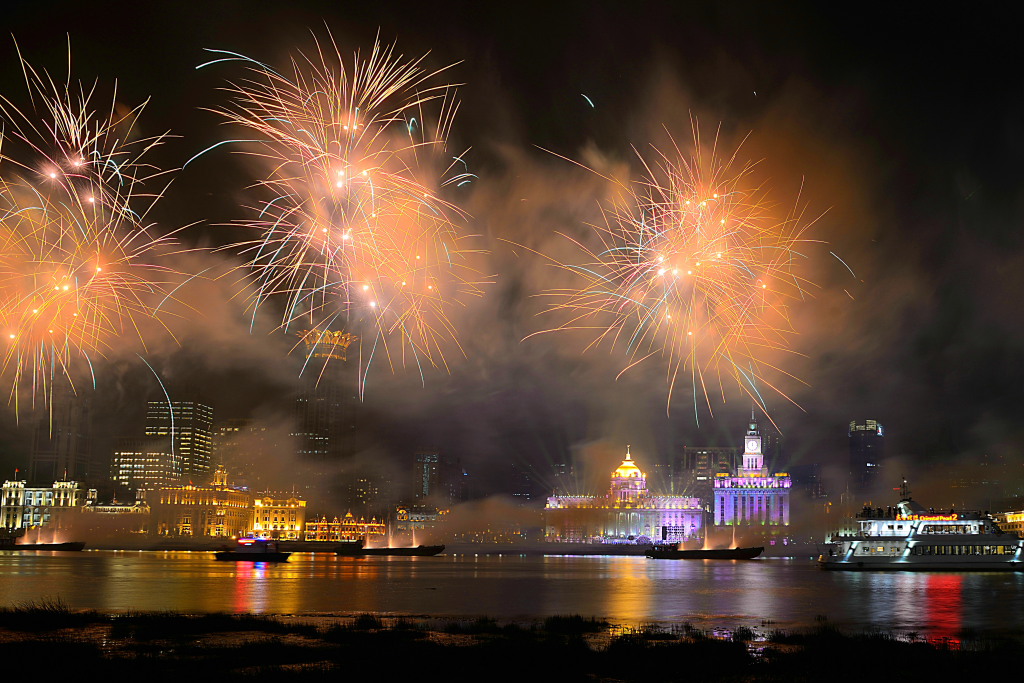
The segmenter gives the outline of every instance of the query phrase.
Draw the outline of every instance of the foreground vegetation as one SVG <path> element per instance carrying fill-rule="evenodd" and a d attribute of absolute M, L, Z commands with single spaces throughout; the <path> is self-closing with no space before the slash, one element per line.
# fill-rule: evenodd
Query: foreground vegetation
<path fill-rule="evenodd" d="M 963 634 L 958 638 L 929 643 L 912 634 L 899 637 L 883 632 L 847 634 L 823 622 L 810 631 L 795 633 L 776 631 L 760 633 L 745 627 L 726 633 L 708 633 L 685 624 L 672 628 L 650 626 L 623 628 L 580 616 L 553 617 L 530 624 L 502 623 L 490 619 L 431 621 L 361 615 L 356 617 L 309 619 L 227 614 L 185 615 L 166 613 L 109 614 L 73 611 L 59 601 L 0 609 L 0 654 L 9 662 L 72 666 L 95 677 L 141 677 L 148 682 L 200 676 L 204 680 L 339 680 L 359 675 L 381 680 L 403 677 L 457 681 L 847 681 L 878 680 L 933 681 L 972 676 L 983 670 L 987 678 L 1017 674 L 1024 636 Z"/>

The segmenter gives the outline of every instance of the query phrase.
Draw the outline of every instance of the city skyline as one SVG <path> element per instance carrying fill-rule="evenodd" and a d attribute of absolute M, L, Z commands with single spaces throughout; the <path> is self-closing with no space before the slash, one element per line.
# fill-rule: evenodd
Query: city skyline
<path fill-rule="evenodd" d="M 663 145 L 666 131 L 685 147 L 693 115 L 708 136 L 719 127 L 722 147 L 757 162 L 778 203 L 788 206 L 799 191 L 815 237 L 828 243 L 814 266 L 818 289 L 793 309 L 794 354 L 784 356 L 788 387 L 799 408 L 776 395 L 764 398 L 783 434 L 789 463 L 830 465 L 850 457 L 845 424 L 868 417 L 886 425 L 886 456 L 924 474 L 928 463 L 980 462 L 983 457 L 1016 457 L 1021 406 L 1013 303 L 1020 253 L 1013 153 L 1022 103 L 1004 87 L 1014 77 L 988 52 L 947 56 L 941 47 L 952 36 L 972 35 L 955 16 L 938 13 L 927 30 L 908 9 L 880 21 L 834 8 L 807 13 L 754 6 L 693 8 L 693 15 L 654 2 L 629 11 L 599 5 L 581 26 L 573 10 L 552 8 L 542 23 L 550 42 L 527 49 L 519 43 L 536 22 L 495 11 L 469 18 L 451 9 L 438 15 L 361 9 L 340 18 L 325 4 L 263 13 L 259 21 L 276 28 L 273 44 L 235 25 L 228 9 L 213 10 L 187 31 L 170 8 L 126 8 L 111 22 L 68 4 L 54 19 L 28 7 L 11 10 L 11 30 L 26 61 L 62 74 L 70 39 L 74 77 L 118 86 L 120 99 L 131 106 L 153 98 L 141 120 L 151 134 L 175 133 L 158 151 L 161 165 L 180 170 L 155 216 L 164 233 L 200 220 L 178 237 L 187 247 L 229 245 L 243 219 L 245 162 L 225 149 L 192 157 L 227 136 L 199 107 L 221 105 L 216 89 L 234 72 L 195 69 L 213 49 L 234 50 L 275 64 L 294 51 L 307 50 L 324 21 L 345 55 L 380 40 L 437 68 L 460 62 L 449 70 L 463 107 L 452 123 L 452 148 L 478 178 L 449 197 L 468 214 L 472 231 L 485 237 L 495 284 L 458 317 L 465 354 L 451 353 L 448 370 L 374 367 L 359 407 L 369 437 L 354 459 L 395 465 L 425 445 L 440 444 L 492 489 L 501 482 L 506 462 L 540 469 L 575 454 L 617 451 L 619 442 L 668 457 L 679 445 L 729 447 L 751 401 L 740 391 L 708 407 L 678 398 L 665 416 L 665 376 L 660 366 L 622 374 L 621 357 L 585 347 L 572 333 L 523 339 L 543 327 L 535 296 L 551 278 L 545 264 L 514 245 L 542 245 L 554 231 L 577 234 L 600 216 L 601 179 L 555 155 L 607 169 L 637 164 L 629 146 Z M 129 350 L 115 349 L 97 366 L 93 457 L 104 458 L 165 384 L 172 400 L 186 400 L 198 390 L 221 417 L 266 419 L 287 434 L 297 433 L 287 398 L 302 390 L 302 363 L 292 338 L 271 332 L 275 321 L 251 319 L 223 277 L 197 280 L 180 291 L 185 304 L 202 313 L 167 322 L 178 340 L 154 334 L 145 364 Z M 4 466 L 24 466 L 26 431 L 5 412 Z M 20 104 L 26 97 L 12 41 L 0 53 L 11 67 L 0 83 L 2 95 Z M 220 256 L 196 251 L 179 257 L 185 273 L 217 269 Z M 991 23 L 981 15 L 963 19 L 973 26 Z M 1006 47 L 999 39 L 986 42 L 997 55 Z M 119 46 L 111 52 L 97 48 L 98 40 Z"/>

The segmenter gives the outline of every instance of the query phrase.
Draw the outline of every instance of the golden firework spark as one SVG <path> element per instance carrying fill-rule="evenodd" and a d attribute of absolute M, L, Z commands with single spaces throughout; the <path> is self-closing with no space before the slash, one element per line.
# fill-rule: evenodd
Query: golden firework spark
<path fill-rule="evenodd" d="M 700 401 L 712 407 L 712 393 L 726 397 L 726 385 L 736 385 L 764 409 L 764 388 L 786 395 L 770 376 L 786 373 L 774 361 L 775 351 L 788 351 L 794 330 L 789 317 L 789 304 L 805 297 L 809 284 L 801 273 L 804 256 L 797 251 L 810 224 L 794 211 L 780 217 L 755 178 L 755 163 L 739 163 L 738 150 L 726 158 L 717 155 L 717 137 L 710 150 L 702 150 L 696 126 L 693 153 L 685 154 L 673 140 L 670 153 L 655 150 L 647 159 L 637 152 L 643 169 L 642 179 L 619 184 L 620 198 L 602 207 L 605 222 L 594 227 L 592 244 L 574 241 L 584 255 L 577 264 L 556 263 L 572 273 L 579 284 L 545 293 L 557 300 L 550 310 L 570 314 L 556 330 L 585 329 L 597 332 L 587 348 L 604 344 L 624 350 L 627 358 L 623 372 L 652 357 L 665 360 L 669 406 L 677 383 L 685 377 L 691 385 L 695 412 Z"/>
<path fill-rule="evenodd" d="M 439 72 L 424 71 L 421 59 L 408 60 L 377 42 L 365 59 L 358 51 L 347 65 L 333 39 L 325 47 L 318 40 L 316 54 L 294 56 L 287 74 L 231 52 L 215 62 L 242 60 L 248 67 L 248 78 L 227 88 L 232 102 L 217 112 L 251 136 L 246 152 L 257 156 L 268 173 L 256 182 L 263 197 L 255 219 L 244 222 L 260 236 L 240 246 L 259 283 L 253 302 L 254 315 L 271 298 L 283 302 L 282 328 L 337 326 L 358 334 L 368 366 L 379 346 L 393 369 L 412 358 L 418 366 L 446 366 L 444 349 L 459 342 L 448 309 L 460 304 L 460 295 L 480 292 L 475 272 L 469 264 L 471 238 L 465 233 L 466 215 L 440 196 L 443 188 L 472 180 L 461 158 L 448 153 L 446 139 L 457 106 L 451 85 L 431 85 Z"/>
<path fill-rule="evenodd" d="M 2 372 L 10 381 L 10 399 L 17 409 L 23 388 L 31 390 L 31 400 L 50 401 L 55 381 L 64 378 L 74 387 L 74 366 L 82 361 L 92 369 L 92 356 L 104 353 L 117 338 L 139 337 L 139 317 L 153 315 L 150 297 L 161 288 L 151 277 L 159 267 L 147 261 L 164 238 L 153 238 L 145 225 L 146 216 L 161 193 L 149 194 L 142 188 L 163 172 L 144 162 L 142 156 L 164 137 L 133 140 L 133 126 L 144 105 L 128 111 L 117 109 L 116 94 L 109 110 L 99 111 L 92 105 L 98 85 L 85 86 L 69 79 L 62 84 L 22 62 L 32 106 L 22 111 L 9 99 L 0 95 L 0 120 L 4 129 L 0 142 L 0 332 L 4 341 Z"/>

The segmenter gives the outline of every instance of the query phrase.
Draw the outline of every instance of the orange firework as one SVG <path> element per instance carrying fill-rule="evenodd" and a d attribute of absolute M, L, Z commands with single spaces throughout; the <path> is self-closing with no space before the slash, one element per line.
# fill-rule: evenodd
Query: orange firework
<path fill-rule="evenodd" d="M 143 184 L 161 173 L 142 161 L 142 155 L 162 138 L 125 142 L 142 107 L 118 114 L 113 104 L 104 116 L 91 106 L 96 86 L 87 88 L 77 83 L 56 84 L 49 76 L 22 63 L 33 104 L 32 110 L 20 111 L 6 97 L 0 97 L 0 117 L 4 130 L 0 150 L 0 332 L 4 340 L 2 373 L 11 380 L 10 400 L 18 407 L 22 388 L 31 388 L 32 401 L 49 402 L 55 381 L 64 378 L 73 386 L 74 365 L 83 362 L 91 367 L 93 355 L 102 354 L 118 338 L 139 335 L 138 317 L 153 315 L 147 299 L 159 289 L 150 276 L 156 267 L 145 261 L 161 240 L 152 238 L 143 221 L 158 195 L 143 193 Z"/>
<path fill-rule="evenodd" d="M 365 59 L 357 52 L 349 67 L 332 41 L 328 49 L 318 43 L 315 57 L 297 55 L 286 75 L 253 60 L 229 53 L 221 61 L 241 60 L 249 66 L 248 79 L 227 89 L 233 102 L 218 112 L 250 135 L 248 152 L 260 158 L 268 173 L 257 182 L 264 194 L 256 218 L 244 224 L 258 231 L 260 237 L 240 245 L 259 282 L 253 305 L 254 313 L 270 298 L 283 302 L 282 329 L 312 325 L 324 328 L 336 326 L 358 334 L 367 366 L 379 345 L 394 368 L 398 350 L 403 364 L 410 355 L 417 365 L 444 366 L 444 346 L 458 342 L 447 312 L 462 293 L 476 293 L 463 213 L 439 196 L 443 186 L 469 183 L 472 174 L 454 172 L 463 160 L 446 152 L 447 132 L 457 107 L 448 85 L 430 86 L 436 74 L 421 69 L 422 59 L 408 61 L 377 43 Z"/>
<path fill-rule="evenodd" d="M 644 170 L 644 178 L 621 186 L 620 199 L 602 208 L 606 221 L 594 229 L 597 247 L 575 242 L 585 253 L 579 264 L 558 264 L 582 282 L 577 286 L 547 292 L 559 301 L 551 310 L 569 312 L 570 318 L 555 329 L 596 329 L 592 347 L 604 343 L 624 349 L 628 357 L 624 371 L 654 356 L 666 359 L 669 404 L 680 377 L 690 380 L 695 410 L 699 396 L 711 408 L 711 392 L 725 396 L 726 384 L 735 384 L 764 408 L 763 387 L 783 393 L 768 377 L 781 371 L 771 358 L 774 351 L 787 350 L 793 330 L 789 318 L 789 303 L 804 297 L 808 283 L 799 272 L 803 257 L 796 250 L 808 225 L 797 215 L 776 216 L 763 188 L 753 181 L 755 163 L 738 166 L 737 152 L 725 159 L 716 155 L 717 141 L 709 152 L 702 152 L 695 127 L 693 154 L 684 154 L 674 143 L 670 154 L 655 149 L 650 161 L 638 154 Z"/>

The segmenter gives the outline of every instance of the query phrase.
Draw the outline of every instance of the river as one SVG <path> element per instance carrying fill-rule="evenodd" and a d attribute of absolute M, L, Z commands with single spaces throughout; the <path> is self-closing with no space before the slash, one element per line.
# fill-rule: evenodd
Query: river
<path fill-rule="evenodd" d="M 328 554 L 294 553 L 287 564 L 217 563 L 209 552 L 89 551 L 74 553 L 0 551 L 0 606 L 11 606 L 59 598 L 72 608 L 107 611 L 248 612 L 272 614 L 346 614 L 370 612 L 385 615 L 421 615 L 445 618 L 485 615 L 502 620 L 531 620 L 551 615 L 578 614 L 601 617 L 622 625 L 689 623 L 703 629 L 745 626 L 789 629 L 811 626 L 825 618 L 840 627 L 915 631 L 928 636 L 954 636 L 962 630 L 1024 629 L 1024 575 L 1017 573 L 824 572 L 807 559 L 760 559 L 752 561 L 671 561 L 632 557 L 571 557 L 459 555 L 424 558 L 381 557 L 341 558 Z"/>

